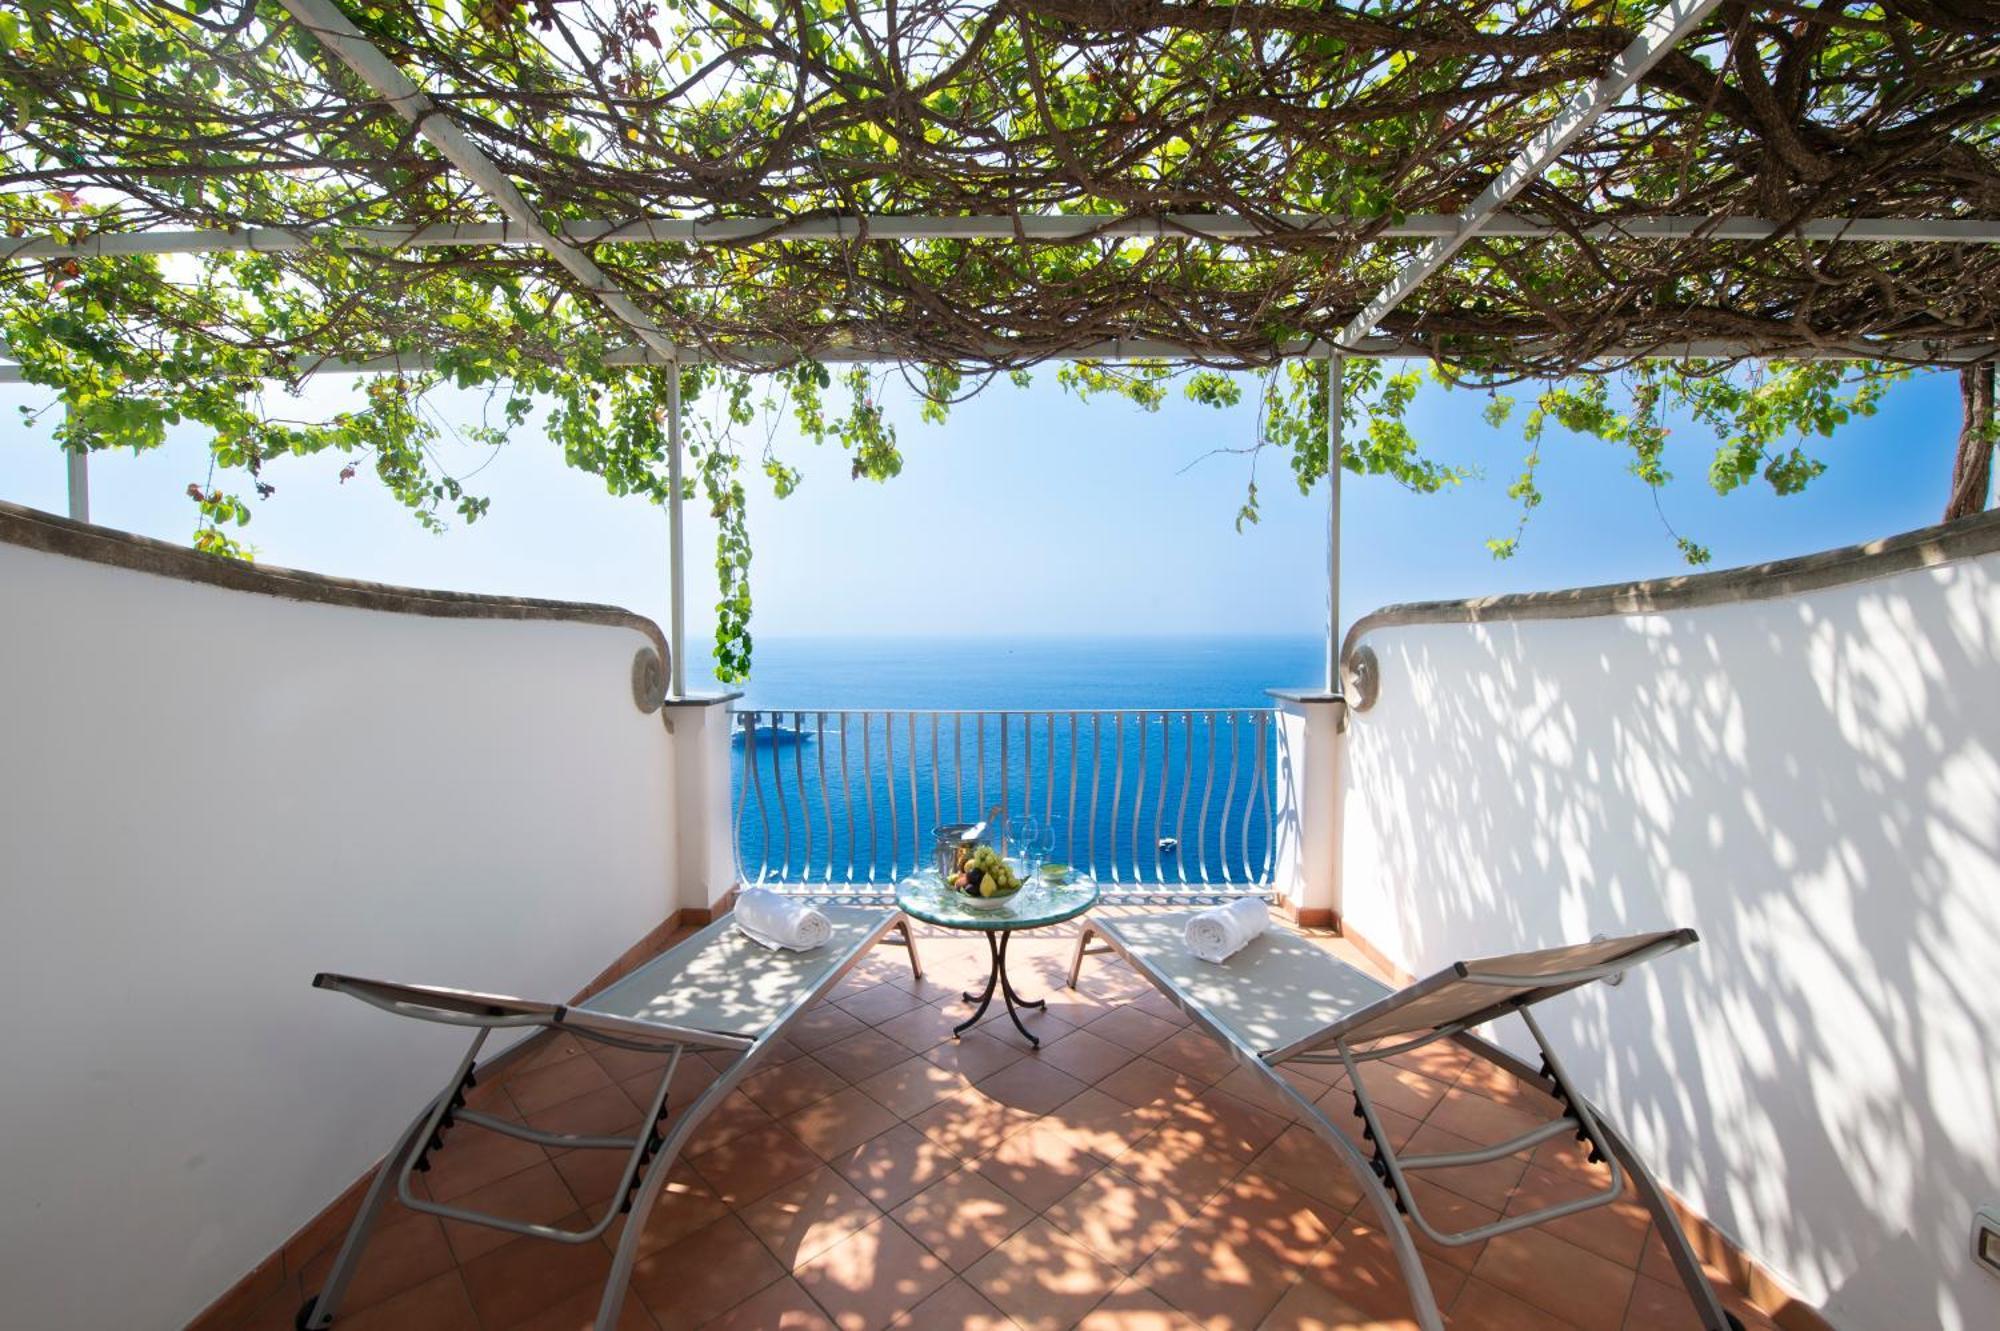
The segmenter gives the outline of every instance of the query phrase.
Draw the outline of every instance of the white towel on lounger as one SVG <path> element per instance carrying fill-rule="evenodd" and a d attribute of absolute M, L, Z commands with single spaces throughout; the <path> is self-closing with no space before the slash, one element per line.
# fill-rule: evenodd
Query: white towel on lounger
<path fill-rule="evenodd" d="M 1184 935 L 1188 951 L 1197 958 L 1210 963 L 1220 963 L 1244 947 L 1268 927 L 1269 917 L 1265 902 L 1246 896 L 1227 905 L 1198 913 L 1188 920 Z"/>
<path fill-rule="evenodd" d="M 825 914 L 809 904 L 791 899 L 767 889 L 748 888 L 739 892 L 734 909 L 736 927 L 754 942 L 772 950 L 810 951 L 826 944 L 832 936 L 831 922 Z"/>

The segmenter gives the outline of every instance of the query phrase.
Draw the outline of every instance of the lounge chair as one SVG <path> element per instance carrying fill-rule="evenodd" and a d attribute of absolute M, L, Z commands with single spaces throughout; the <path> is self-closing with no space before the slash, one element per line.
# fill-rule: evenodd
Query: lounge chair
<path fill-rule="evenodd" d="M 922 973 L 909 923 L 894 910 L 824 906 L 834 930 L 831 942 L 810 952 L 772 952 L 749 941 L 724 917 L 581 1003 L 570 1005 L 324 974 L 312 982 L 396 1014 L 478 1030 L 450 1077 L 405 1130 L 379 1168 L 320 1291 L 306 1300 L 295 1320 L 300 1329 L 329 1327 L 392 1187 L 405 1208 L 564 1243 L 595 1243 L 622 1213 L 628 1216 L 604 1287 L 595 1326 L 605 1331 L 617 1326 L 643 1229 L 676 1157 L 696 1127 L 737 1086 L 793 1020 L 892 930 L 899 931 L 918 979 Z M 466 1107 L 466 1093 L 474 1086 L 476 1058 L 494 1030 L 536 1027 L 568 1032 L 582 1040 L 665 1055 L 667 1062 L 646 1111 L 641 1136 L 609 1137 L 544 1132 Z M 593 1224 L 570 1229 L 495 1216 L 419 1197 L 411 1188 L 412 1173 L 428 1170 L 431 1156 L 447 1147 L 449 1131 L 470 1125 L 552 1148 L 622 1150 L 629 1153 L 620 1183 Z M 689 1051 L 725 1051 L 734 1061 L 691 1103 L 669 1119 L 669 1091 L 679 1061 Z"/>
<path fill-rule="evenodd" d="M 1659 932 L 1459 963 L 1398 991 L 1389 988 L 1294 932 L 1273 926 L 1220 965 L 1190 956 L 1183 938 L 1189 913 L 1150 914 L 1116 919 L 1088 918 L 1077 942 L 1068 982 L 1074 989 L 1086 956 L 1114 951 L 1298 1109 L 1300 1119 L 1343 1158 L 1382 1221 L 1423 1331 L 1441 1331 L 1443 1321 L 1410 1228 L 1447 1247 L 1469 1244 L 1611 1203 L 1631 1184 L 1651 1213 L 1704 1327 L 1711 1331 L 1743 1331 L 1739 1321 L 1722 1308 L 1663 1194 L 1626 1142 L 1577 1091 L 1530 1009 L 1545 1000 L 1697 942 L 1693 930 Z M 1566 1113 L 1510 1141 L 1467 1151 L 1414 1155 L 1394 1149 L 1359 1072 L 1360 1064 L 1409 1051 L 1445 1038 L 1554 1094 Z M 1606 1186 L 1590 1195 L 1457 1231 L 1440 1230 L 1426 1215 L 1409 1183 L 1413 1173 L 1493 1161 L 1570 1132 L 1590 1147 L 1590 1160 L 1606 1165 Z M 1370 1154 L 1330 1123 L 1311 1100 L 1278 1072 L 1288 1062 L 1344 1066 Z M 1519 1017 L 1543 1055 L 1539 1072 L 1471 1030 L 1511 1014 Z"/>

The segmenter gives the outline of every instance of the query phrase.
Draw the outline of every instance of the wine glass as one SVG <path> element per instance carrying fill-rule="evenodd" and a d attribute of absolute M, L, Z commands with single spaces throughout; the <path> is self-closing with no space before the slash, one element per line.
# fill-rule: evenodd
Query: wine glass
<path fill-rule="evenodd" d="M 1035 861 L 1038 869 L 1050 861 L 1055 852 L 1058 840 L 1056 821 L 1052 816 L 1039 822 L 1036 830 Z"/>
<path fill-rule="evenodd" d="M 1041 826 L 1031 814 L 1012 824 L 1010 840 L 1012 849 L 1020 864 L 1024 881 L 1033 878 L 1039 868 L 1043 857 L 1041 848 L 1043 837 Z"/>

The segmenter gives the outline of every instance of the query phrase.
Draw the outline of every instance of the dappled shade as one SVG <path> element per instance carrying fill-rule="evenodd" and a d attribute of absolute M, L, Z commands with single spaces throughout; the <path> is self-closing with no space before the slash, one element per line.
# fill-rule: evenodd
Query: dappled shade
<path fill-rule="evenodd" d="M 854 907 L 824 906 L 833 930 L 828 945 L 811 951 L 772 950 L 752 941 L 726 920 L 709 927 L 704 942 L 687 948 L 686 955 L 645 967 L 578 1005 L 586 1009 L 661 1024 L 754 1037 L 773 1025 L 881 923 L 881 912 Z"/>
<path fill-rule="evenodd" d="M 1008 1030 L 953 1041 L 933 1015 L 963 1009 L 956 992 L 984 973 L 985 949 L 977 938 L 940 932 L 921 938 L 927 978 L 915 981 L 900 949 L 878 950 L 802 1018 L 752 1077 L 697 1132 L 645 1232 L 624 1325 L 737 1329 L 914 1326 L 930 1331 L 988 1331 L 1075 1326 L 1090 1331 L 1167 1331 L 1188 1326 L 1403 1331 L 1415 1326 L 1389 1247 L 1348 1171 L 1263 1081 L 1238 1066 L 1115 956 L 1092 957 L 1076 991 L 1061 986 L 1075 926 L 1018 940 L 1018 979 L 1052 1006 L 1027 1016 L 1045 1040 L 1038 1053 Z M 1441 1302 L 1461 1331 L 1536 1327 L 1644 1331 L 1695 1324 L 1643 1208 L 1629 1201 L 1523 1235 L 1424 1255 Z M 348 1313 L 369 1328 L 588 1327 L 610 1256 L 601 1244 L 575 1253 L 396 1211 L 364 1265 Z M 1430 1045 L 1363 1071 L 1394 1141 L 1425 1150 L 1463 1150 L 1559 1112 L 1545 1094 L 1448 1046 Z M 660 1061 L 655 1056 L 579 1044 L 563 1034 L 478 1090 L 486 1109 L 557 1129 L 619 1132 L 636 1124 Z M 469 1149 L 476 1134 L 455 1136 L 419 1184 L 474 1204 L 543 1216 L 593 1208 L 612 1183 L 588 1150 L 555 1155 L 504 1138 L 509 1154 Z M 1567 1139 L 1418 1184 L 1424 1207 L 1454 1226 L 1482 1223 L 1602 1184 Z M 1297 1084 L 1338 1127 L 1359 1134 L 1337 1068 L 1300 1067 Z M 296 1273 L 242 1328 L 287 1327 L 302 1286 Z M 684 1059 L 680 1104 L 715 1077 L 723 1054 Z M 1724 1294 L 1752 1331 L 1772 1326 L 1754 1307 Z M 1130 924 L 1146 920 L 1145 908 L 1113 907 L 1101 913 Z M 1336 938 L 1307 944 L 1358 961 Z M 308 1285 L 331 1256 L 305 1260 Z"/>
<path fill-rule="evenodd" d="M 1119 939 L 1147 964 L 1160 971 L 1210 1017 L 1237 1034 L 1248 1047 L 1262 1051 L 1279 1050 L 1308 1037 L 1369 1004 L 1389 996 L 1391 989 L 1355 968 L 1335 964 L 1325 951 L 1306 938 L 1278 928 L 1264 932 L 1221 966 L 1191 956 L 1182 938 L 1189 914 L 1176 912 L 1120 918 L 1112 925 Z"/>

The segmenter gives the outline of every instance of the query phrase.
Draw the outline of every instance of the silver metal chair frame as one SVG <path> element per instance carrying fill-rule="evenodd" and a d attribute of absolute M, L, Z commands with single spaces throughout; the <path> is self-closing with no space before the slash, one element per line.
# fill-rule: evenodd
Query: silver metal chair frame
<path fill-rule="evenodd" d="M 1645 1204 L 1706 1331 L 1742 1331 L 1741 1323 L 1722 1307 L 1662 1190 L 1627 1143 L 1577 1089 L 1530 1010 L 1533 1005 L 1698 941 L 1692 929 L 1607 942 L 1617 956 L 1597 964 L 1541 974 L 1474 969 L 1487 963 L 1460 963 L 1344 1016 L 1278 1049 L 1259 1050 L 1183 990 L 1117 933 L 1117 923 L 1086 918 L 1072 960 L 1067 984 L 1075 989 L 1085 957 L 1110 952 L 1119 955 L 1242 1064 L 1255 1070 L 1300 1111 L 1301 1121 L 1335 1151 L 1356 1179 L 1387 1235 L 1422 1331 L 1443 1331 L 1443 1319 L 1416 1244 L 1402 1217 L 1428 1238 L 1447 1247 L 1470 1244 L 1611 1203 L 1622 1195 L 1628 1181 Z M 1469 1151 L 1405 1156 L 1394 1148 L 1360 1075 L 1360 1065 L 1445 1039 L 1556 1095 L 1569 1112 L 1510 1141 Z M 1483 1163 L 1521 1151 L 1571 1131 L 1610 1167 L 1608 1185 L 1592 1195 L 1458 1231 L 1440 1230 L 1425 1216 L 1411 1186 L 1412 1173 Z M 1345 1068 L 1372 1157 L 1330 1122 L 1278 1069 L 1287 1062 L 1339 1064 Z M 1540 1071 L 1472 1032 L 1471 1028 L 1511 1014 L 1522 1020 L 1544 1058 Z M 1492 988 L 1492 1000 L 1463 1002 L 1465 1010 L 1435 1024 L 1395 1029 L 1418 1001 Z M 1353 970 L 1329 952 L 1327 965 Z"/>
<path fill-rule="evenodd" d="M 899 912 L 887 911 L 836 963 L 753 1036 L 618 1016 L 583 1008 L 459 990 L 399 984 L 324 973 L 314 977 L 314 986 L 345 994 L 397 1015 L 477 1030 L 449 1080 L 414 1119 L 381 1163 L 320 1290 L 300 1308 L 295 1324 L 304 1331 L 330 1327 L 392 1187 L 400 1203 L 411 1210 L 562 1243 L 577 1244 L 598 1240 L 622 1213 L 628 1215 L 604 1287 L 595 1324 L 599 1331 L 613 1331 L 619 1320 L 637 1254 L 637 1243 L 678 1155 L 695 1129 L 746 1077 L 801 1012 L 837 984 L 870 949 L 886 940 L 907 948 L 916 978 L 923 974 L 910 924 Z M 669 1061 L 650 1100 L 640 1136 L 595 1136 L 547 1132 L 465 1108 L 465 1094 L 474 1084 L 477 1057 L 493 1031 L 525 1027 L 567 1031 L 586 1041 L 665 1054 Z M 510 1219 L 418 1197 L 411 1187 L 411 1174 L 428 1168 L 428 1153 L 443 1146 L 443 1134 L 460 1123 L 556 1149 L 626 1150 L 629 1154 L 618 1185 L 602 1215 L 586 1228 L 571 1229 Z M 690 1049 L 729 1051 L 738 1057 L 661 1132 L 671 1085 L 683 1054 Z"/>

